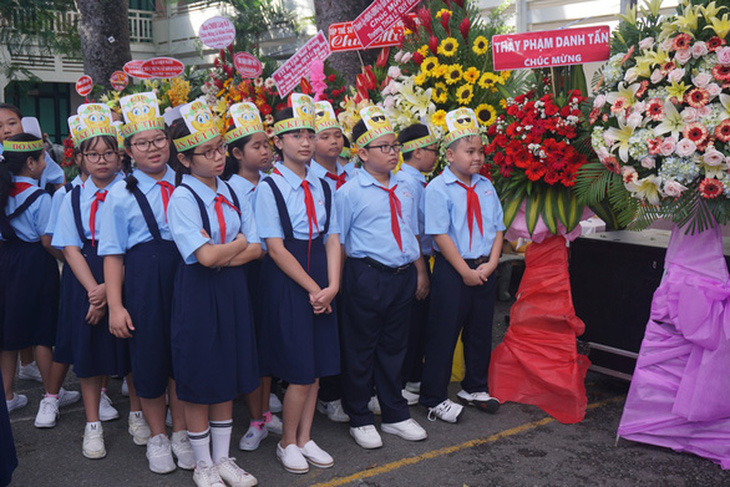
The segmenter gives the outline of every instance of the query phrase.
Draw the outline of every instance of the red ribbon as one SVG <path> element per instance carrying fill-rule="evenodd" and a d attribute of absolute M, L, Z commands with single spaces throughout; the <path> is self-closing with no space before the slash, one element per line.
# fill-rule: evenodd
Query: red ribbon
<path fill-rule="evenodd" d="M 91 234 L 92 238 L 92 246 L 95 246 L 95 220 L 99 205 L 100 202 L 104 202 L 107 195 L 107 190 L 100 190 L 95 193 L 94 200 L 91 205 L 90 211 L 89 224 Z"/>
<path fill-rule="evenodd" d="M 225 218 L 223 212 L 223 205 L 224 203 L 234 210 L 240 214 L 240 210 L 233 205 L 221 194 L 217 194 L 214 199 L 215 203 L 214 209 L 215 208 L 221 234 L 221 243 L 225 244 L 226 228 Z"/>
<path fill-rule="evenodd" d="M 389 194 L 389 198 L 391 218 L 391 230 L 402 253 L 403 251 L 402 241 L 398 217 L 402 217 L 401 204 L 395 192 L 398 185 L 396 183 L 392 188 L 388 189 L 382 186 L 376 185 L 376 186 Z"/>
<path fill-rule="evenodd" d="M 475 190 L 476 183 L 470 187 L 457 180 L 456 183 L 467 191 L 467 219 L 470 238 L 469 241 L 469 248 L 471 248 L 473 225 L 474 220 L 476 220 L 480 233 L 483 237 L 483 226 L 480 203 Z"/>
<path fill-rule="evenodd" d="M 336 190 L 340 188 L 346 182 L 347 174 L 345 171 L 338 176 L 330 172 L 327 172 L 325 176 L 330 179 L 336 181 Z"/>
<path fill-rule="evenodd" d="M 26 189 L 33 187 L 35 185 L 25 182 L 15 182 L 17 183 L 12 183 L 8 193 L 10 197 L 14 197 Z"/>
<path fill-rule="evenodd" d="M 174 185 L 166 181 L 158 181 L 156 184 L 160 185 L 161 193 L 165 214 L 166 216 L 166 213 L 170 197 L 175 189 Z"/>
<path fill-rule="evenodd" d="M 309 271 L 310 256 L 313 233 L 313 223 L 319 233 L 318 222 L 313 198 L 308 181 L 303 180 L 301 184 L 304 191 L 304 200 L 306 209 L 309 231 L 308 253 L 307 258 L 307 271 Z"/>

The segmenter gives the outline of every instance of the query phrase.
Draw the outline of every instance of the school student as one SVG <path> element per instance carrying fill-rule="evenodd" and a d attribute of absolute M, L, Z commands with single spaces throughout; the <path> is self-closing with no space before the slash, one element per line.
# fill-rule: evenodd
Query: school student
<path fill-rule="evenodd" d="M 257 107 L 253 103 L 246 102 L 232 105 L 228 111 L 235 125 L 223 136 L 228 146 L 228 154 L 225 173 L 229 174 L 227 181 L 237 195 L 239 199 L 246 199 L 252 207 L 256 188 L 265 175 L 261 171 L 270 158 L 271 150 Z M 248 429 L 239 442 L 239 450 L 255 451 L 269 433 L 282 435 L 282 422 L 270 411 L 271 383 L 273 379 L 269 376 L 261 376 L 259 388 L 246 395 L 246 401 L 250 414 L 250 423 Z M 260 333 L 260 324 L 262 309 L 260 301 L 259 282 L 262 259 L 256 259 L 245 265 L 246 274 L 257 337 Z"/>
<path fill-rule="evenodd" d="M 177 186 L 168 204 L 167 217 L 172 237 L 183 259 L 177 271 L 174 284 L 171 335 L 172 358 L 178 397 L 183 403 L 189 438 L 196 462 L 193 479 L 198 487 L 220 487 L 224 480 L 230 485 L 241 486 L 257 485 L 256 478 L 239 467 L 229 455 L 232 426 L 232 402 L 238 395 L 252 392 L 259 384 L 258 363 L 252 315 L 243 265 L 260 257 L 261 249 L 251 209 L 247 200 L 238 198 L 230 186 L 219 178 L 224 170 L 226 147 L 214 123 L 212 113 L 199 99 L 180 108 L 181 117 L 174 121 L 170 130 L 177 153 Z"/>
<path fill-rule="evenodd" d="M 110 111 L 107 106 L 99 104 L 86 104 L 79 107 L 79 115 L 85 127 L 74 136 L 77 158 L 90 174 L 83 186 L 76 186 L 66 195 L 60 208 L 52 242 L 53 246 L 62 250 L 67 264 L 73 272 L 75 278 L 71 284 L 69 317 L 72 329 L 72 347 L 74 371 L 80 379 L 87 422 L 85 428 L 82 452 L 86 458 L 95 459 L 106 457 L 104 437 L 99 415 L 103 375 L 125 376 L 129 370 L 126 344 L 112 335 L 108 329 L 106 289 L 103 278 L 103 260 L 97 253 L 100 234 L 100 215 L 110 187 L 118 179 L 119 163 L 115 129 L 109 125 Z M 130 415 L 130 426 L 134 423 Z"/>
<path fill-rule="evenodd" d="M 425 175 L 433 171 L 438 158 L 438 152 L 437 141 L 427 125 L 416 123 L 404 128 L 398 135 L 398 140 L 402 147 L 403 162 L 396 174 L 396 180 L 401 184 L 407 185 L 418 203 L 418 230 L 421 252 L 423 256 L 425 269 L 429 274 L 430 266 L 429 259 L 433 253 L 431 237 L 424 234 L 423 195 L 427 183 Z M 423 331 L 425 327 L 428 315 L 428 295 L 422 299 L 416 299 L 413 306 L 407 350 L 403 368 L 404 396 L 410 405 L 417 404 L 422 372 L 423 356 L 425 343 Z"/>
<path fill-rule="evenodd" d="M 478 174 L 484 160 L 483 146 L 476 125 L 476 118 L 472 109 L 461 108 L 447 113 L 446 120 L 449 131 L 444 140 L 449 166 L 428 184 L 425 193 L 425 232 L 434 237 L 435 263 L 433 271 L 430 314 L 426 330 L 425 360 L 419 402 L 429 408 L 429 419 L 437 418 L 450 423 L 458 422 L 464 407 L 449 400 L 447 389 L 450 381 L 453 355 L 460 331 L 464 347 L 466 374 L 456 398 L 464 404 L 475 406 L 478 410 L 493 413 L 499 409 L 499 401 L 488 394 L 487 375 L 491 350 L 492 323 L 496 293 L 496 278 L 493 274 L 500 257 L 504 231 L 503 212 L 496 192 L 490 180 Z"/>
<path fill-rule="evenodd" d="M 398 183 L 392 172 L 396 165 L 401 147 L 385 114 L 377 107 L 371 106 L 361 109 L 361 119 L 352 130 L 362 167 L 354 178 L 337 191 L 335 198 L 344 248 L 347 256 L 344 268 L 342 296 L 343 311 L 342 338 L 344 401 L 345 411 L 350 417 L 350 433 L 358 445 L 367 449 L 382 447 L 382 440 L 374 425 L 373 413 L 367 408 L 374 385 L 382 413 L 382 431 L 414 442 L 427 438 L 426 432 L 410 415 L 407 403 L 402 394 L 402 370 L 414 297 L 424 298 L 428 291 L 428 282 L 418 243 L 417 204 L 415 197 L 406 185 Z"/>
<path fill-rule="evenodd" d="M 291 97 L 291 108 L 286 108 L 275 114 L 274 143 L 282 161 L 275 164 L 272 174 L 263 181 L 256 190 L 255 213 L 260 235 L 264 238 L 268 252 L 261 269 L 261 296 L 264 312 L 261 325 L 260 353 L 270 373 L 289 383 L 283 401 L 283 433 L 276 452 L 286 471 L 299 474 L 309 471 L 309 463 L 319 468 L 333 467 L 334 459 L 311 439 L 311 428 L 316 405 L 319 377 L 339 374 L 340 367 L 337 322 L 333 301 L 339 289 L 341 252 L 331 190 L 328 184 L 315 176 L 306 166 L 312 157 L 315 143 L 314 108 L 311 97 L 294 93 Z"/>

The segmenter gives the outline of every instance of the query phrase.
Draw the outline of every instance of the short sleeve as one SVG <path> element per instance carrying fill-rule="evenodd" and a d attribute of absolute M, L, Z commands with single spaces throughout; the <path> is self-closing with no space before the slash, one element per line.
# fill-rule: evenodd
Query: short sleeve
<path fill-rule="evenodd" d="M 60 189 L 53 194 L 51 204 L 51 208 L 47 225 L 44 233 L 49 235 L 53 235 L 58 217 L 59 210 L 62 203 L 67 192 Z"/>
<path fill-rule="evenodd" d="M 52 245 L 57 248 L 62 249 L 68 246 L 73 246 L 82 247 L 83 243 L 80 238 L 75 223 L 72 207 L 72 193 L 68 192 L 60 206 L 56 225 L 53 234 Z"/>
<path fill-rule="evenodd" d="M 127 219 L 128 213 L 119 197 L 112 192 L 110 192 L 102 208 L 99 244 L 98 249 L 98 255 L 115 255 L 124 254 L 128 245 L 129 235 L 127 223 Z"/>
<path fill-rule="evenodd" d="M 62 184 L 65 179 L 65 175 L 63 170 L 52 158 L 46 151 L 45 155 L 46 167 L 43 172 L 44 179 L 46 183 L 58 184 Z"/>
<path fill-rule="evenodd" d="M 426 188 L 424 196 L 424 221 L 425 233 L 428 235 L 434 235 L 447 234 L 450 226 L 450 218 L 448 206 L 448 199 L 445 192 L 439 185 L 432 182 Z"/>
<path fill-rule="evenodd" d="M 36 200 L 32 206 L 34 207 L 33 218 L 35 229 L 39 236 L 44 235 L 47 227 L 51 212 L 52 204 L 52 200 L 50 194 L 44 193 Z"/>
<path fill-rule="evenodd" d="M 203 236 L 201 232 L 203 228 L 202 218 L 197 203 L 193 200 L 189 190 L 177 188 L 172 196 L 168 208 L 167 214 L 168 222 L 173 239 L 179 251 L 186 263 L 192 263 L 196 262 L 194 255 L 195 251 L 210 241 Z"/>
<path fill-rule="evenodd" d="M 352 217 L 352 213 L 348 198 L 348 194 L 343 188 L 335 192 L 334 197 L 334 203 L 335 213 L 332 215 L 337 217 L 336 221 L 338 222 L 338 228 L 340 236 L 340 243 L 344 245 L 348 236 Z"/>
<path fill-rule="evenodd" d="M 505 231 L 506 227 L 504 222 L 504 218 L 503 209 L 499 198 L 496 191 L 492 185 L 492 191 L 490 196 L 493 200 L 494 216 L 493 215 L 494 220 L 493 222 L 495 226 L 496 231 Z"/>
<path fill-rule="evenodd" d="M 255 222 L 260 239 L 275 238 L 284 238 L 284 234 L 280 220 L 274 195 L 272 190 L 268 183 L 261 181 L 257 187 L 255 194 L 255 201 L 254 208 Z"/>
<path fill-rule="evenodd" d="M 253 211 L 249 203 L 247 198 L 239 198 L 239 202 L 241 206 L 241 233 L 243 233 L 249 243 L 259 244 L 261 241 L 259 236 Z"/>

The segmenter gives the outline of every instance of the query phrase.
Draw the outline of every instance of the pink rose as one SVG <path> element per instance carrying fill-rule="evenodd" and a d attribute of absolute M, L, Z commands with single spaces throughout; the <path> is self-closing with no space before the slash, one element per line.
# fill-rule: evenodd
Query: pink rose
<path fill-rule="evenodd" d="M 712 108 L 708 105 L 706 105 L 698 109 L 696 109 L 700 118 L 704 118 L 709 116 L 712 112 Z"/>
<path fill-rule="evenodd" d="M 669 38 L 664 41 L 663 40 L 662 46 L 663 50 L 668 52 L 672 50 L 673 50 L 674 40 L 671 38 Z"/>
<path fill-rule="evenodd" d="M 680 196 L 683 191 L 688 189 L 676 181 L 670 180 L 664 183 L 664 190 L 665 194 L 669 196 L 674 197 Z"/>
<path fill-rule="evenodd" d="M 401 63 L 406 64 L 410 61 L 412 57 L 412 53 L 408 52 L 405 52 L 402 57 L 401 59 Z"/>
<path fill-rule="evenodd" d="M 634 104 L 632 109 L 634 113 L 642 113 L 645 111 L 646 107 L 646 102 L 642 101 Z"/>
<path fill-rule="evenodd" d="M 706 86 L 705 90 L 706 89 L 711 98 L 713 98 L 717 96 L 722 92 L 722 88 L 716 83 L 710 83 Z"/>
<path fill-rule="evenodd" d="M 621 173 L 623 180 L 625 184 L 638 181 L 638 173 L 633 167 L 629 166 L 625 166 L 621 168 Z"/>
<path fill-rule="evenodd" d="M 718 62 L 719 64 L 726 65 L 730 64 L 730 47 L 726 46 L 721 48 L 716 51 Z"/>
<path fill-rule="evenodd" d="M 666 157 L 671 155 L 675 152 L 676 145 L 673 137 L 666 137 L 662 142 L 659 148 L 659 152 L 661 155 Z"/>
<path fill-rule="evenodd" d="M 657 84 L 663 79 L 663 75 L 659 69 L 655 69 L 652 73 L 650 77 L 650 79 L 651 83 L 656 84 Z"/>
<path fill-rule="evenodd" d="M 682 118 L 685 123 L 692 123 L 698 121 L 698 114 L 697 110 L 691 107 L 686 107 L 680 114 Z"/>
<path fill-rule="evenodd" d="M 696 149 L 695 143 L 688 139 L 684 138 L 677 143 L 675 151 L 678 156 L 683 157 L 687 157 L 695 153 Z"/>
<path fill-rule="evenodd" d="M 607 145 L 611 146 L 615 142 L 614 138 L 609 135 L 608 132 L 604 132 L 604 140 Z"/>
<path fill-rule="evenodd" d="M 643 119 L 643 117 L 641 113 L 633 112 L 632 114 L 628 116 L 626 120 L 626 124 L 633 127 L 638 127 L 641 123 Z"/>
<path fill-rule="evenodd" d="M 691 47 L 692 56 L 696 59 L 706 55 L 708 52 L 707 44 L 703 41 L 698 41 Z"/>
<path fill-rule="evenodd" d="M 702 72 L 692 77 L 692 81 L 694 85 L 700 88 L 706 88 L 708 84 L 712 81 L 712 76 L 708 73 Z"/>
<path fill-rule="evenodd" d="M 675 59 L 680 62 L 680 64 L 684 65 L 685 64 L 692 58 L 692 54 L 689 49 L 684 49 L 682 50 L 678 50 L 675 54 Z"/>
<path fill-rule="evenodd" d="M 602 94 L 600 94 L 595 97 L 593 105 L 594 108 L 601 108 L 605 105 L 606 101 L 606 96 Z"/>
<path fill-rule="evenodd" d="M 603 147 L 601 147 L 596 153 L 599 158 L 600 161 L 604 161 L 610 157 L 610 154 L 607 148 Z"/>
<path fill-rule="evenodd" d="M 654 38 L 652 37 L 646 37 L 639 42 L 639 47 L 641 50 L 645 50 L 650 48 L 653 46 L 654 42 Z"/>
<path fill-rule="evenodd" d="M 677 83 L 681 81 L 685 74 L 686 73 L 685 69 L 681 68 L 676 68 L 678 69 L 673 69 L 668 75 L 668 77 L 669 81 Z"/>
<path fill-rule="evenodd" d="M 641 159 L 641 166 L 647 169 L 651 169 L 655 168 L 656 164 L 656 160 L 652 157 L 648 157 L 648 156 Z"/>
<path fill-rule="evenodd" d="M 387 74 L 388 76 L 394 79 L 398 78 L 402 75 L 400 68 L 397 66 L 392 66 L 388 69 Z"/>
<path fill-rule="evenodd" d="M 704 163 L 709 166 L 717 166 L 724 161 L 725 157 L 722 153 L 717 151 L 714 147 L 710 147 L 705 153 L 703 157 Z"/>

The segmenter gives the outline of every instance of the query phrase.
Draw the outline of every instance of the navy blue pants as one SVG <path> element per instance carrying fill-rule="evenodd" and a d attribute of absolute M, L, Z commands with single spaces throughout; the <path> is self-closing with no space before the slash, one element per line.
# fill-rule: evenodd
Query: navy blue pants
<path fill-rule="evenodd" d="M 436 255 L 431 285 L 431 305 L 426 331 L 425 359 L 420 394 L 420 403 L 428 407 L 434 407 L 448 398 L 447 390 L 450 381 L 454 351 L 461 331 L 464 347 L 465 369 L 465 377 L 461 384 L 462 388 L 469 393 L 488 391 L 487 380 L 492 346 L 492 326 L 496 293 L 497 278 L 494 274 L 481 286 L 466 286 L 457 271 L 440 255 Z"/>
<path fill-rule="evenodd" d="M 395 423 L 411 418 L 407 404 L 401 393 L 402 385 L 402 371 L 407 345 L 412 307 L 416 288 L 416 268 L 412 266 L 398 275 L 373 268 L 362 260 L 348 258 L 345 264 L 342 289 L 343 319 L 341 339 L 344 370 L 343 377 L 343 391 L 344 407 L 351 419 L 350 426 L 357 427 L 374 423 L 374 417 L 367 407 L 374 385 L 378 395 L 384 423 Z"/>
<path fill-rule="evenodd" d="M 430 298 L 430 293 L 424 300 L 414 300 L 411 316 L 410 327 L 407 350 L 403 368 L 403 383 L 410 382 L 421 382 L 423 369 L 423 360 L 425 349 L 425 331 L 427 323 Z M 427 273 L 430 280 L 430 271 L 429 256 L 424 256 L 423 258 Z"/>

